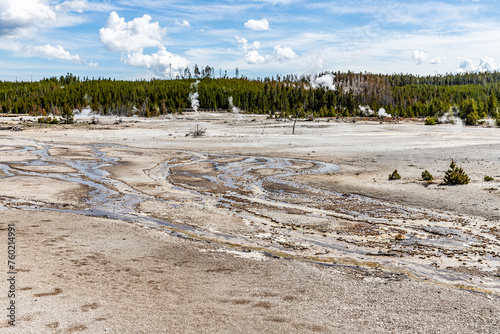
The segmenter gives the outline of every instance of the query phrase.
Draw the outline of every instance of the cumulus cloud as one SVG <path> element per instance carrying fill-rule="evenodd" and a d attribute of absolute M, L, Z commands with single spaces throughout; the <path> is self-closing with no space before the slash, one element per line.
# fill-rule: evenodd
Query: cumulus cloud
<path fill-rule="evenodd" d="M 427 60 L 428 56 L 424 51 L 414 50 L 412 53 L 412 57 L 415 63 L 416 64 L 420 64 Z"/>
<path fill-rule="evenodd" d="M 244 57 L 245 61 L 249 64 L 257 64 L 266 62 L 266 58 L 259 54 L 260 42 L 256 41 L 255 40 L 252 44 L 248 44 L 248 40 L 244 38 L 240 38 L 237 36 L 235 36 L 237 40 L 241 45 L 245 55 Z"/>
<path fill-rule="evenodd" d="M 474 71 L 474 67 L 473 60 L 469 58 L 465 57 L 466 58 L 457 58 L 460 60 L 460 64 L 458 68 L 457 67 L 457 72 L 462 73 L 466 72 L 470 72 Z"/>
<path fill-rule="evenodd" d="M 438 57 L 435 58 L 430 60 L 430 64 L 437 65 L 442 63 L 442 58 L 438 56 Z"/>
<path fill-rule="evenodd" d="M 487 71 L 491 72 L 497 70 L 497 66 L 495 63 L 494 59 L 486 56 L 480 59 L 480 63 L 477 69 L 478 72 L 482 72 Z"/>
<path fill-rule="evenodd" d="M 259 54 L 260 53 L 256 50 L 251 50 L 253 51 L 248 51 L 245 55 L 245 61 L 249 64 L 258 64 L 266 62 L 266 58 Z"/>
<path fill-rule="evenodd" d="M 124 18 L 119 17 L 116 12 L 112 12 L 108 17 L 106 27 L 100 29 L 100 39 L 104 46 L 110 51 L 133 52 L 141 51 L 147 47 L 161 47 L 162 45 L 161 40 L 166 33 L 166 29 L 160 27 L 159 22 L 151 22 L 152 18 L 148 15 L 133 19 L 132 21 L 126 22 Z"/>
<path fill-rule="evenodd" d="M 126 64 L 139 67 L 146 67 L 155 75 L 163 77 L 173 77 L 180 74 L 183 69 L 189 65 L 189 61 L 181 56 L 175 55 L 168 51 L 161 41 L 166 33 L 166 29 L 161 27 L 158 22 L 152 22 L 151 16 L 145 15 L 128 22 L 123 18 L 119 17 L 116 12 L 112 12 L 108 17 L 106 27 L 100 29 L 100 37 L 101 41 L 106 48 L 111 51 L 117 51 L 122 53 L 121 61 Z M 157 47 L 159 51 L 149 55 L 144 53 L 144 48 Z"/>
<path fill-rule="evenodd" d="M 157 52 L 150 55 L 146 55 L 141 52 L 129 53 L 126 56 L 122 57 L 122 61 L 126 64 L 139 67 L 146 67 L 155 75 L 163 77 L 174 77 L 181 74 L 181 71 L 189 65 L 189 61 L 182 57 L 168 52 L 164 46 L 161 46 Z"/>
<path fill-rule="evenodd" d="M 269 22 L 266 20 L 268 19 L 254 20 L 252 19 L 248 21 L 243 25 L 247 28 L 256 31 L 262 31 L 269 30 Z"/>
<path fill-rule="evenodd" d="M 56 21 L 56 14 L 50 7 L 39 0 L 2 0 L 0 3 L 0 35 L 9 37 L 19 35 L 25 33 L 31 29 L 40 26 L 42 26 L 48 22 L 52 22 Z"/>
<path fill-rule="evenodd" d="M 242 38 L 235 36 L 238 42 L 242 44 L 242 48 L 244 53 L 244 60 L 249 64 L 259 64 L 273 62 L 282 62 L 288 60 L 293 59 L 297 57 L 296 53 L 289 47 L 285 46 L 285 47 L 278 45 L 274 47 L 274 51 L 272 55 L 266 55 L 264 56 L 259 53 L 259 50 L 261 46 L 261 42 L 255 41 L 249 45 L 248 40 Z"/>
<path fill-rule="evenodd" d="M 483 72 L 487 71 L 491 72 L 497 70 L 498 68 L 493 58 L 485 56 L 480 59 L 478 66 L 474 66 L 474 63 L 472 59 L 466 57 L 464 58 L 459 57 L 458 60 L 460 60 L 460 64 L 456 71 L 456 72 L 460 73 L 471 72 Z"/>
<path fill-rule="evenodd" d="M 69 0 L 53 5 L 49 4 L 58 1 L 40 0 L 0 0 L 0 37 L 19 37 L 31 34 L 40 28 L 59 26 L 74 25 L 79 18 L 66 15 L 69 12 L 83 13 L 85 11 L 109 11 L 113 6 L 107 3 L 90 2 L 86 0 Z"/>
<path fill-rule="evenodd" d="M 284 60 L 293 59 L 297 57 L 297 54 L 289 47 L 282 47 L 279 45 L 278 45 L 274 47 L 274 55 L 275 59 L 280 60 Z"/>
<path fill-rule="evenodd" d="M 178 26 L 187 28 L 191 26 L 190 25 L 189 21 L 185 20 L 184 20 L 181 22 L 179 22 L 176 18 L 175 23 L 175 25 Z"/>

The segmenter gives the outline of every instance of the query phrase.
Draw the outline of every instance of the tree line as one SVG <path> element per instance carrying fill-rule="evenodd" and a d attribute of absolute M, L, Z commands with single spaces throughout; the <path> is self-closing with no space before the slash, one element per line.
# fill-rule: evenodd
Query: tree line
<path fill-rule="evenodd" d="M 469 73 L 428 76 L 419 76 L 407 74 L 381 74 L 342 72 L 324 72 L 319 75 L 333 75 L 336 89 L 329 89 L 311 84 L 315 77 L 291 75 L 252 79 L 224 76 L 215 79 L 214 69 L 207 66 L 203 71 L 195 70 L 193 77 L 187 69 L 183 76 L 173 80 L 147 80 L 125 81 L 110 79 L 79 78 L 69 73 L 65 76 L 48 78 L 35 82 L 0 82 L 0 105 L 2 113 L 44 116 L 49 114 L 58 115 L 65 109 L 80 110 L 88 106 L 98 114 L 125 116 L 137 115 L 147 117 L 179 112 L 191 108 L 190 94 L 197 92 L 200 108 L 229 110 L 235 107 L 250 113 L 268 114 L 272 117 L 281 117 L 313 115 L 317 117 L 346 117 L 367 115 L 364 106 L 376 111 L 382 108 L 390 115 L 401 117 L 438 117 L 450 111 L 463 118 L 498 118 L 498 100 L 500 96 L 500 72 Z"/>

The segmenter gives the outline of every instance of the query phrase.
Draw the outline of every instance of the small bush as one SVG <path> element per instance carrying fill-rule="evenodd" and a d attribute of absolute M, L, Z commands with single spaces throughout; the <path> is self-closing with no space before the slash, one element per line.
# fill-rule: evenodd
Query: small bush
<path fill-rule="evenodd" d="M 428 183 L 432 183 L 433 179 L 434 179 L 432 175 L 433 174 L 429 174 L 431 173 L 427 171 L 429 170 L 425 170 L 421 175 L 422 175 L 422 179 L 428 182 Z"/>
<path fill-rule="evenodd" d="M 485 176 L 484 179 L 484 181 L 489 182 L 494 180 L 493 177 L 489 176 Z"/>
<path fill-rule="evenodd" d="M 390 174 L 388 179 L 391 180 L 396 180 L 401 179 L 401 177 L 398 173 L 397 170 L 394 170 L 392 174 Z"/>
<path fill-rule="evenodd" d="M 465 123 L 467 125 L 474 126 L 478 124 L 479 117 L 477 113 L 478 112 L 472 112 L 466 116 Z"/>
<path fill-rule="evenodd" d="M 38 119 L 38 123 L 53 124 L 59 124 L 58 118 L 54 117 L 53 118 L 49 116 L 47 117 L 39 117 Z"/>
<path fill-rule="evenodd" d="M 61 115 L 62 117 L 62 123 L 66 124 L 70 124 L 74 123 L 74 116 L 73 112 L 69 106 L 67 105 L 66 104 L 63 108 L 63 111 Z"/>
<path fill-rule="evenodd" d="M 435 125 L 436 123 L 436 118 L 434 117 L 427 117 L 425 120 L 425 125 Z"/>
<path fill-rule="evenodd" d="M 468 176 L 463 170 L 462 168 L 457 167 L 453 159 L 450 165 L 450 169 L 445 173 L 444 182 L 446 184 L 452 185 L 463 184 L 467 184 L 470 182 L 470 178 Z"/>

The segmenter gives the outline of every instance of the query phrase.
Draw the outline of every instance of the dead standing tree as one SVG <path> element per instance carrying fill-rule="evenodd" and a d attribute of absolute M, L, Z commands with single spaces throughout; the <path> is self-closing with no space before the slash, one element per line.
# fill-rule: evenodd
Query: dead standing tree
<path fill-rule="evenodd" d="M 300 114 L 304 107 L 304 104 L 302 104 L 301 108 L 300 108 L 295 117 L 295 118 L 292 129 L 292 134 L 294 134 L 295 130 L 295 126 L 298 118 Z"/>
<path fill-rule="evenodd" d="M 201 137 L 205 135 L 206 133 L 206 128 L 203 128 L 198 125 L 197 125 L 187 133 L 186 136 Z"/>

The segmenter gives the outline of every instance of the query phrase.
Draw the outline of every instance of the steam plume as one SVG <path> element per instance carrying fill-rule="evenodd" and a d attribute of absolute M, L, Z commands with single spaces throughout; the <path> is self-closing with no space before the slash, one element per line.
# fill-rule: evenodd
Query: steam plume
<path fill-rule="evenodd" d="M 199 99 L 199 95 L 197 91 L 197 86 L 199 82 L 200 81 L 197 81 L 191 84 L 191 89 L 194 89 L 194 92 L 190 92 L 189 94 L 189 98 L 191 103 L 192 110 L 193 108 L 195 112 L 197 112 L 200 105 Z"/>

